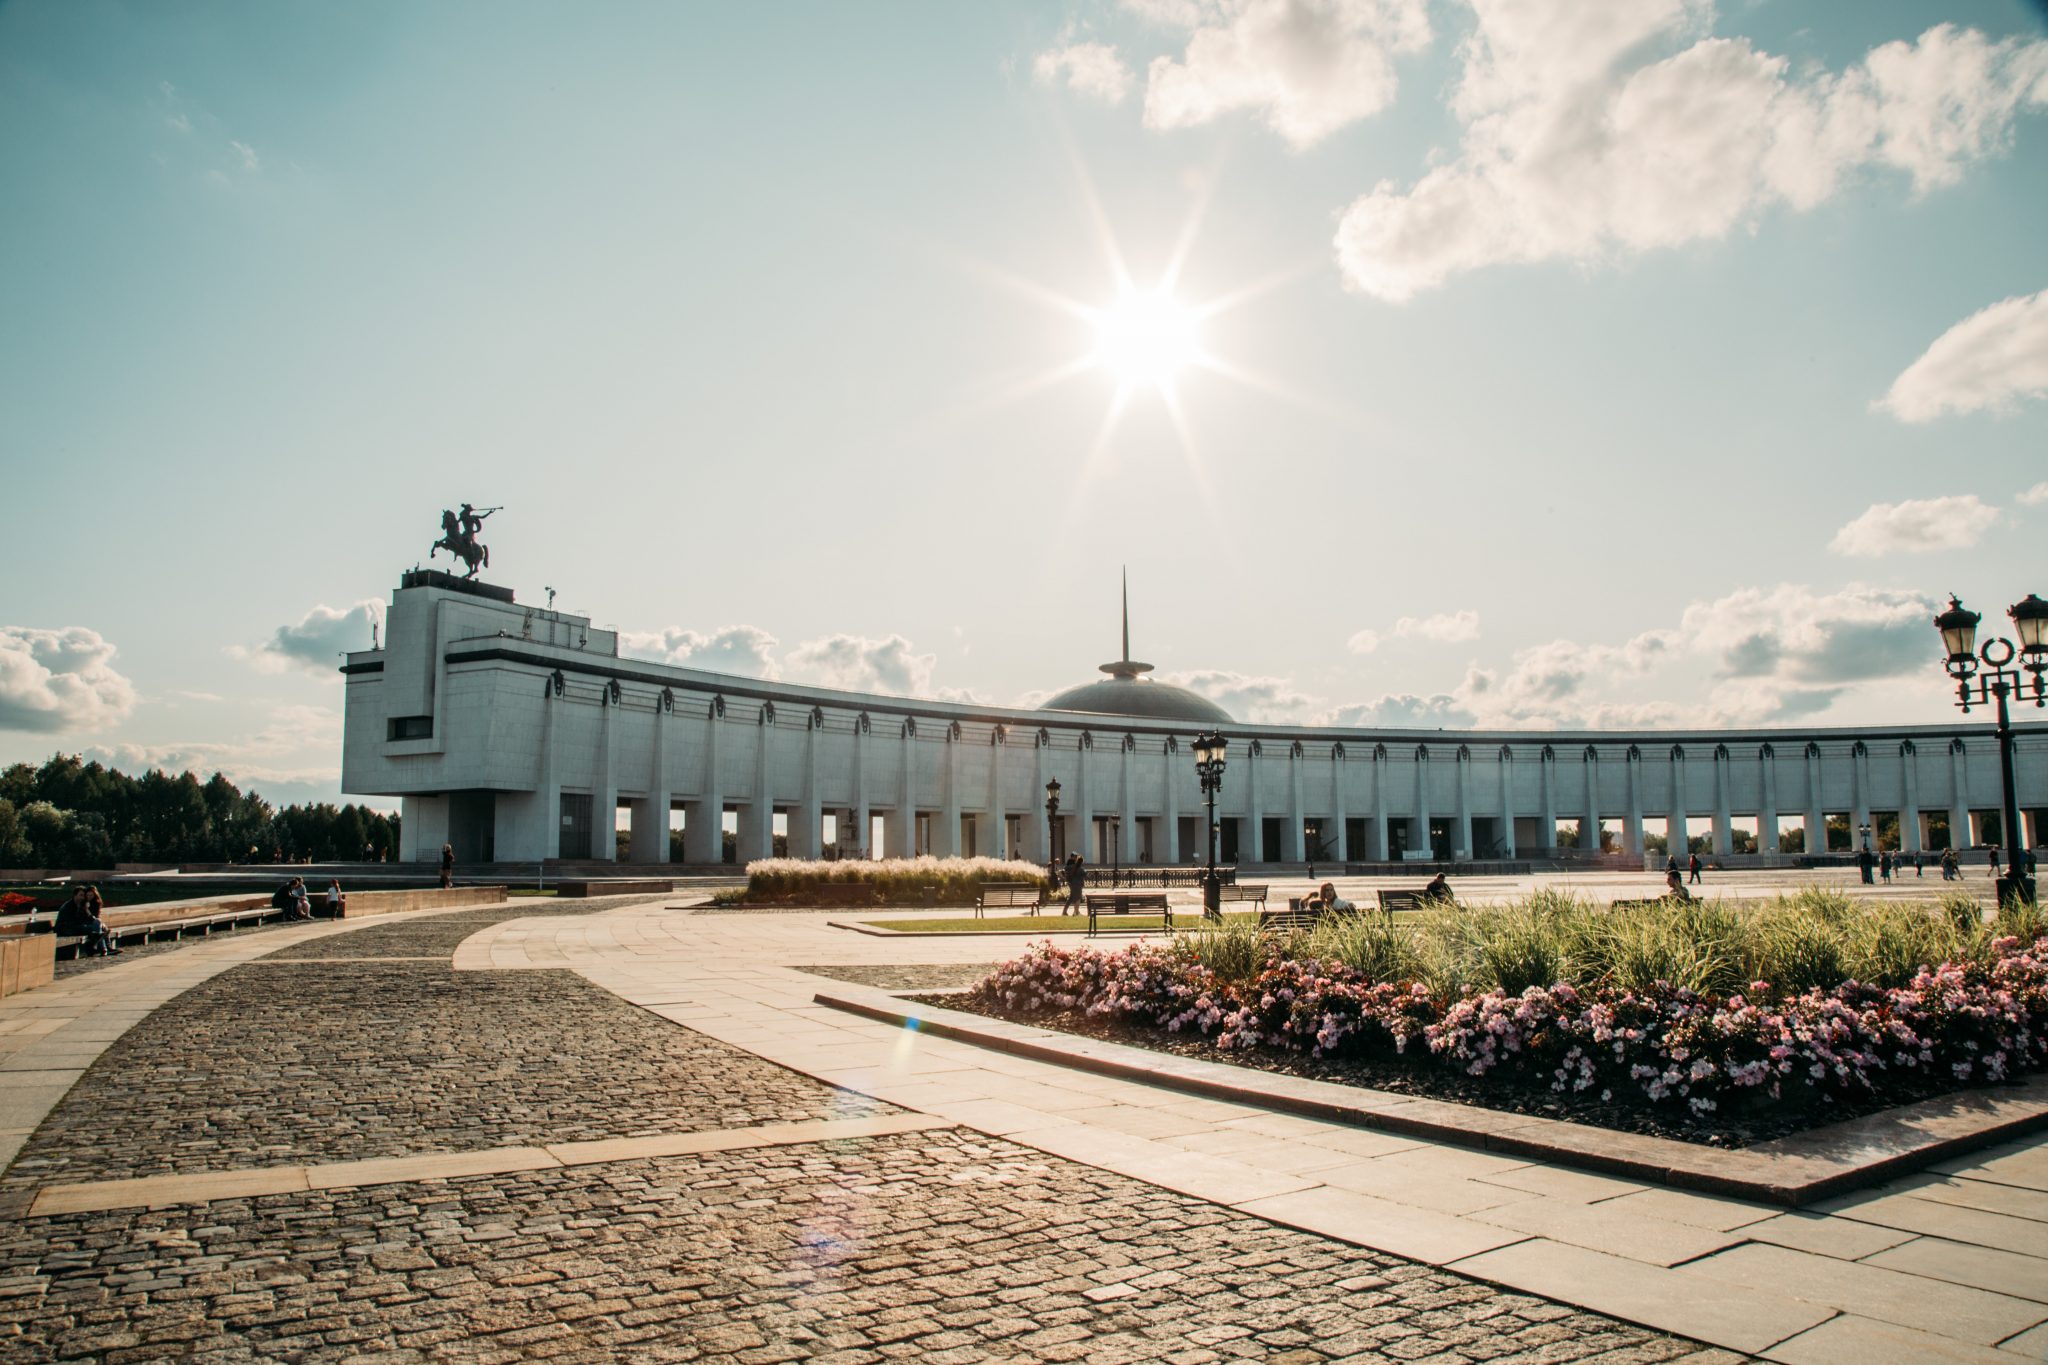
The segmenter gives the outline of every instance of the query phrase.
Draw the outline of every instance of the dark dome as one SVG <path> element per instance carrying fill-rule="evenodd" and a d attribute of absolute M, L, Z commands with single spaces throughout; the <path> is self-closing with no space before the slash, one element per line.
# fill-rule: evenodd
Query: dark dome
<path fill-rule="evenodd" d="M 1213 702 L 1185 688 L 1131 676 L 1114 676 L 1063 690 L 1042 704 L 1041 709 L 1157 719 L 1194 721 L 1209 724 L 1231 724 L 1233 717 Z"/>

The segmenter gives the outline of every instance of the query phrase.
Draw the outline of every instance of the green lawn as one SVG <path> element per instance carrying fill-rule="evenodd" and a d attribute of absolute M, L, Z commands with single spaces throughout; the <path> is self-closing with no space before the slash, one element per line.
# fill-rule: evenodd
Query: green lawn
<path fill-rule="evenodd" d="M 999 933 L 1085 933 L 1088 927 L 1086 914 L 1062 916 L 1056 912 L 1035 916 L 988 917 L 979 919 L 968 917 L 861 921 L 865 926 L 900 932 Z M 1104 915 L 1097 918 L 1098 929 L 1126 931 L 1161 928 L 1161 918 L 1156 914 L 1140 915 Z M 1175 929 L 1199 928 L 1204 922 L 1199 911 L 1174 914 Z M 1224 918 L 1231 921 L 1256 919 L 1256 912 L 1228 912 Z"/>

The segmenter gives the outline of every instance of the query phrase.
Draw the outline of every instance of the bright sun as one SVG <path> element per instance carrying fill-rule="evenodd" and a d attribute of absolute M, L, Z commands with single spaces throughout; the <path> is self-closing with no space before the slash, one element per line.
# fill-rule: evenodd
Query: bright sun
<path fill-rule="evenodd" d="M 1093 363 L 1111 372 L 1121 385 L 1147 384 L 1166 390 L 1183 369 L 1201 359 L 1199 313 L 1161 290 L 1150 293 L 1127 290 L 1114 304 L 1090 312 L 1096 331 L 1096 348 L 1091 358 Z"/>

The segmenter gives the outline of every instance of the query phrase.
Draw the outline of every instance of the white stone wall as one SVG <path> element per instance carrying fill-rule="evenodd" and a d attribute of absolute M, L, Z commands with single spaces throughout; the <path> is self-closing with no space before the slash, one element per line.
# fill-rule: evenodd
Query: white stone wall
<path fill-rule="evenodd" d="M 786 812 L 792 853 L 815 853 L 823 813 L 855 812 L 847 843 L 867 844 L 865 813 L 885 816 L 887 854 L 911 852 L 916 814 L 929 815 L 931 852 L 961 852 L 961 818 L 975 816 L 977 851 L 988 853 L 1007 816 L 1018 816 L 1022 856 L 1046 857 L 1043 783 L 1059 778 L 1067 847 L 1094 851 L 1093 818 L 1119 816 L 1119 860 L 1136 862 L 1149 818 L 1154 861 L 1199 859 L 1202 839 L 1181 837 L 1181 819 L 1203 812 L 1188 742 L 1199 726 L 915 701 L 722 676 L 618 658 L 615 636 L 577 618 L 426 587 L 395 592 L 383 649 L 349 656 L 342 789 L 353 794 L 405 797 L 405 856 L 430 859 L 452 837 L 450 792 L 493 793 L 490 848 L 500 862 L 559 856 L 563 793 L 592 797 L 597 858 L 611 857 L 614 810 L 631 806 L 637 857 L 666 858 L 670 806 L 687 812 L 691 861 L 716 861 L 722 811 L 736 813 L 741 860 L 768 854 L 774 811 Z M 1918 814 L 1964 815 L 2000 806 L 1998 758 L 1989 725 L 1932 724 L 1858 729 L 1582 733 L 1370 731 L 1234 724 L 1218 817 L 1243 821 L 1241 859 L 1252 862 L 1259 820 L 1281 820 L 1281 860 L 1302 860 L 1304 819 L 1328 821 L 1348 860 L 1384 857 L 1389 820 L 1449 820 L 1455 854 L 1471 857 L 1480 827 L 1501 838 L 1520 816 L 1541 831 L 1592 817 L 1616 822 L 1625 854 L 1676 825 L 1725 851 L 1734 819 L 1767 816 L 1800 822 L 1846 812 L 1855 828 L 1880 811 L 1899 812 L 1907 848 L 1918 845 Z M 2048 808 L 2048 727 L 2029 725 L 2017 738 L 2021 808 Z M 432 717 L 430 736 L 392 739 L 387 725 L 395 717 Z M 1346 819 L 1362 822 L 1363 838 L 1344 846 Z"/>

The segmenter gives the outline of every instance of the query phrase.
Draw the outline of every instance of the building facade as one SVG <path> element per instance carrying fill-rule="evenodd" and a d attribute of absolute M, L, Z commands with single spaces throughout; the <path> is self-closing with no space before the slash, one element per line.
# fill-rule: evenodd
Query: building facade
<path fill-rule="evenodd" d="M 750 861 L 784 848 L 790 856 L 1010 855 L 1038 861 L 1072 849 L 1101 864 L 1191 864 L 1206 858 L 1204 810 L 1188 742 L 1202 729 L 1222 729 L 1231 749 L 1217 809 L 1221 859 L 1238 864 L 1535 859 L 1600 848 L 1637 858 L 1661 834 L 1676 851 L 1703 836 L 1714 853 L 1775 855 L 1795 839 L 1808 852 L 1872 841 L 1910 851 L 2003 843 L 1999 760 L 1989 724 L 1790 729 L 1553 732 L 1371 730 L 1220 722 L 1213 704 L 1138 677 L 1144 665 L 1105 665 L 1112 678 L 1068 691 L 1038 710 L 934 702 L 723 675 L 621 658 L 616 635 L 577 615 L 519 605 L 508 589 L 415 570 L 393 595 L 381 648 L 347 656 L 343 791 L 402 798 L 403 857 L 429 860 L 448 842 L 464 862 L 615 859 L 615 828 L 631 831 L 624 856 L 634 863 Z M 2018 794 L 2028 845 L 2048 839 L 2048 725 L 2022 725 L 2015 744 Z M 1060 782 L 1058 824 L 1047 817 L 1046 784 Z"/>

